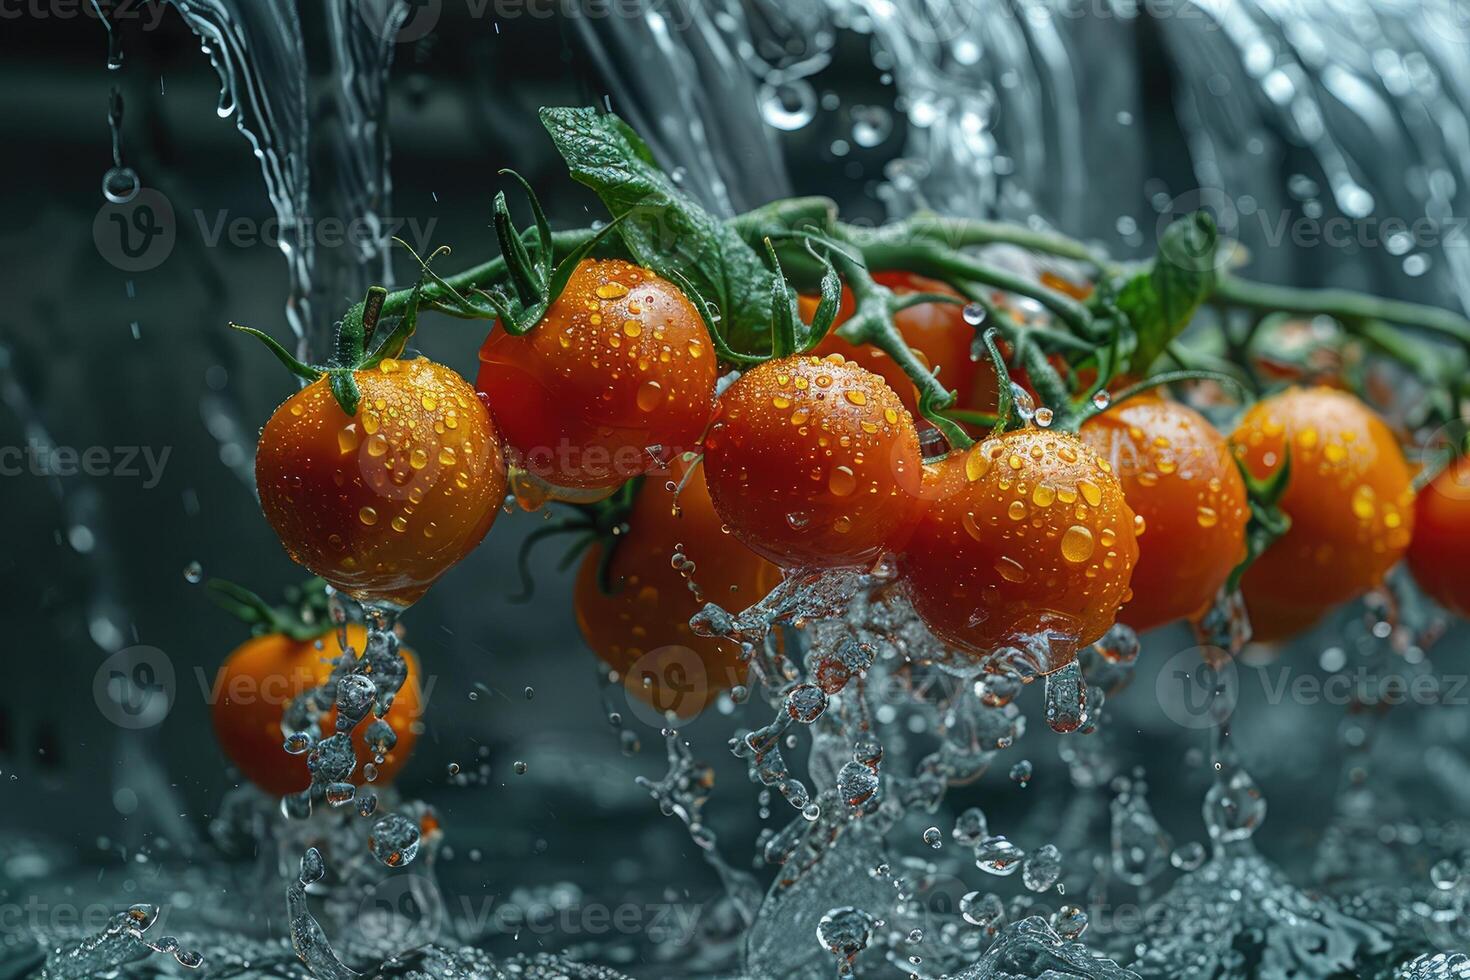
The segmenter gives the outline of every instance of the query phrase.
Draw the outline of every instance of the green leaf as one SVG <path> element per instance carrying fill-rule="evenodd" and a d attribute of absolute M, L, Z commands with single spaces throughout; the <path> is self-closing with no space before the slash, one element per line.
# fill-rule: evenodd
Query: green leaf
<path fill-rule="evenodd" d="M 770 324 L 772 275 L 755 251 L 729 225 L 711 215 L 675 186 L 671 179 L 658 168 L 647 145 L 618 117 L 589 108 L 542 108 L 541 118 L 574 179 L 595 191 L 613 216 L 623 218 L 619 231 L 632 257 L 667 279 L 681 275 L 721 312 L 724 339 L 737 350 L 765 349 Z"/>
<path fill-rule="evenodd" d="M 1161 236 L 1159 252 L 1153 261 L 1125 283 L 1116 300 L 1117 308 L 1127 315 L 1134 330 L 1136 345 L 1130 359 L 1130 371 L 1142 374 L 1187 326 L 1201 303 L 1213 292 L 1217 275 L 1218 230 L 1207 212 L 1200 211 L 1171 224 Z"/>

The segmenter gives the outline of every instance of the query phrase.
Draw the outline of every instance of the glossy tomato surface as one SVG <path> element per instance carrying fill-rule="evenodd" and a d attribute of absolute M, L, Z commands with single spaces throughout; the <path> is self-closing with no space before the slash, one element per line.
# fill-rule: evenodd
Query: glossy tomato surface
<path fill-rule="evenodd" d="M 1139 557 L 1131 581 L 1133 596 L 1120 612 L 1118 619 L 1141 631 L 1203 612 L 1212 603 L 1229 576 L 1245 557 L 1245 528 L 1250 516 L 1245 487 L 1224 436 L 1196 411 L 1178 402 L 1148 394 L 1134 397 L 1086 421 L 1079 435 L 1100 457 L 1108 461 L 1121 482 L 1127 503 L 1148 530 L 1139 540 Z"/>
<path fill-rule="evenodd" d="M 898 562 L 916 612 L 939 638 L 983 657 L 1003 647 L 1042 649 L 1041 670 L 1053 670 L 1070 662 L 1078 648 L 1102 637 L 1130 596 L 1129 583 L 1138 556 L 1137 523 L 1110 464 L 1071 434 L 1028 428 L 983 441 L 926 467 L 925 511 Z"/>
<path fill-rule="evenodd" d="M 1254 562 L 1243 578 L 1242 587 L 1248 609 L 1274 607 L 1269 621 L 1282 624 L 1280 629 L 1271 629 L 1264 616 L 1253 616 L 1256 638 L 1264 641 L 1284 638 L 1283 630 L 1316 618 L 1332 606 L 1359 595 L 1378 584 L 1407 549 L 1414 521 L 1412 475 L 1394 434 L 1376 413 L 1351 394 L 1326 387 L 1289 389 L 1249 408 L 1231 437 L 1232 448 L 1253 476 L 1263 478 L 1281 467 L 1289 446 L 1291 457 L 1290 479 L 1279 506 L 1291 519 L 1291 528 Z"/>
<path fill-rule="evenodd" d="M 473 389 L 448 367 L 420 358 L 412 360 L 384 360 L 378 368 L 355 372 L 362 399 L 355 416 L 346 416 L 323 379 L 306 386 L 277 409 L 262 431 L 255 463 L 261 508 L 292 558 L 340 590 L 365 603 L 407 607 L 482 540 L 497 515 L 506 491 L 504 462 L 495 426 Z"/>
<path fill-rule="evenodd" d="M 709 335 L 693 305 L 675 286 L 650 271 L 622 260 L 583 260 L 541 322 L 522 337 L 509 334 L 497 325 L 482 346 L 476 387 L 487 397 L 514 464 L 556 489 L 614 488 L 637 476 L 660 469 L 680 453 L 694 448 L 708 421 L 714 398 L 716 361 Z"/>
<path fill-rule="evenodd" d="M 721 396 L 705 445 L 705 469 L 715 509 L 740 542 L 783 568 L 855 566 L 873 562 L 911 527 L 922 474 L 917 431 L 900 399 L 882 378 L 837 354 L 822 357 L 803 355 L 770 361 L 750 369 Z"/>

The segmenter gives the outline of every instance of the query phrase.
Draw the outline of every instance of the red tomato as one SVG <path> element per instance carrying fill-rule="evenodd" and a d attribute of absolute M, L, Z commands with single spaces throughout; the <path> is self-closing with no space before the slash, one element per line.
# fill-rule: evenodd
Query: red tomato
<path fill-rule="evenodd" d="M 1025 428 L 979 443 L 969 450 L 953 452 L 926 469 L 926 509 L 899 559 L 899 568 L 916 611 L 938 638 L 982 656 L 1007 646 L 1027 648 L 1039 638 L 1050 640 L 1050 652 L 1040 669 L 1053 670 L 1071 661 L 1078 647 L 1097 641 L 1114 622 L 1120 606 L 1130 598 L 1129 582 L 1138 554 L 1136 521 L 1110 464 L 1069 433 Z"/>
<path fill-rule="evenodd" d="M 417 600 L 437 578 L 472 550 L 489 530 L 505 497 L 505 467 L 494 423 L 472 389 L 452 370 L 423 358 L 382 361 L 378 368 L 354 372 L 362 397 L 356 416 L 345 415 L 323 378 L 308 385 L 282 403 L 264 427 L 256 456 L 256 478 L 262 509 L 291 558 L 362 603 L 407 606 Z"/>
<path fill-rule="evenodd" d="M 1245 553 L 1244 531 L 1250 516 L 1245 487 L 1224 437 L 1199 413 L 1180 403 L 1145 393 L 1089 419 L 1079 435 L 1102 458 L 1109 461 L 1122 484 L 1127 503 L 1149 531 L 1139 542 L 1139 558 L 1131 580 L 1133 596 L 1118 615 L 1120 620 L 1141 631 L 1198 614 L 1209 606 Z"/>
<path fill-rule="evenodd" d="M 750 369 L 721 396 L 705 445 L 705 468 L 715 509 L 736 536 L 754 552 L 785 568 L 854 566 L 872 562 L 911 526 L 922 470 L 916 427 L 900 399 L 880 377 L 835 353 L 824 358 L 807 355 L 772 360 Z"/>
<path fill-rule="evenodd" d="M 1417 582 L 1436 602 L 1458 615 L 1470 617 L 1470 460 L 1461 455 L 1418 492 L 1415 504 L 1414 530 L 1408 552 L 1410 567 Z"/>
<path fill-rule="evenodd" d="M 755 603 L 780 581 L 780 571 L 722 531 L 701 470 L 694 472 L 677 499 L 653 480 L 641 487 L 627 522 L 629 530 L 616 540 L 607 577 L 613 591 L 604 593 L 598 580 L 605 547 L 595 544 L 582 560 L 575 587 L 575 612 L 584 640 L 605 663 L 624 674 L 627 689 L 659 710 L 688 718 L 704 708 L 719 692 L 743 682 L 747 667 L 735 642 L 694 635 L 688 620 L 709 601 L 735 611 Z M 674 555 L 680 555 L 695 567 L 675 568 Z"/>
<path fill-rule="evenodd" d="M 1372 410 L 1348 393 L 1325 387 L 1290 389 L 1251 406 L 1229 440 L 1252 476 L 1263 478 L 1280 466 L 1288 444 L 1291 449 L 1291 476 L 1279 506 L 1291 519 L 1291 528 L 1254 562 L 1243 578 L 1242 589 L 1258 641 L 1285 639 L 1283 630 L 1313 621 L 1331 607 L 1359 595 L 1378 584 L 1408 548 L 1414 520 L 1412 475 L 1392 431 Z M 1273 607 L 1268 617 L 1256 615 L 1256 608 Z"/>
<path fill-rule="evenodd" d="M 939 368 L 939 381 L 948 389 L 957 391 L 962 403 L 974 386 L 977 374 L 987 369 L 970 357 L 976 333 L 974 327 L 965 322 L 960 304 L 925 303 L 902 310 L 893 316 L 895 324 L 904 341 L 928 368 Z M 812 352 L 820 356 L 837 353 L 882 377 L 898 395 L 909 412 L 918 419 L 917 390 L 901 366 L 880 349 L 870 344 L 851 344 L 836 333 L 835 327 Z M 945 283 L 904 272 L 888 271 L 874 273 L 874 280 L 898 294 L 933 293 L 959 297 L 958 293 Z M 850 317 L 854 307 L 851 292 L 844 288 L 838 324 Z M 810 321 L 818 301 L 814 298 L 802 296 L 799 301 L 803 319 Z M 960 407 L 973 407 L 967 402 Z"/>
<path fill-rule="evenodd" d="M 311 781 L 305 755 L 289 755 L 283 748 L 285 736 L 281 724 L 287 706 L 297 696 L 326 682 L 341 651 L 334 631 L 317 640 L 298 641 L 278 633 L 255 637 L 236 649 L 218 671 L 211 713 L 216 739 L 227 757 L 247 778 L 269 794 L 280 796 L 307 789 Z M 378 767 L 377 782 L 389 783 L 407 762 L 417 737 L 415 724 L 422 712 L 419 665 L 413 651 L 402 649 L 408 675 L 384 718 L 397 736 L 397 742 Z M 363 766 L 375 760 L 366 742 L 367 718 L 352 734 L 358 764 L 352 780 L 360 785 L 364 781 Z M 349 645 L 361 653 L 366 644 L 365 628 L 351 623 L 347 628 Z M 320 717 L 319 727 L 322 738 L 333 734 L 337 709 L 333 708 Z"/>
<path fill-rule="evenodd" d="M 716 359 L 706 328 L 693 305 L 675 286 L 650 271 L 620 260 L 586 260 L 579 264 L 566 287 L 538 325 L 520 337 L 495 328 L 482 346 L 477 388 L 486 396 L 516 465 L 552 487 L 579 490 L 616 487 L 634 477 L 663 468 L 675 455 L 694 448 L 708 421 L 714 398 Z"/>

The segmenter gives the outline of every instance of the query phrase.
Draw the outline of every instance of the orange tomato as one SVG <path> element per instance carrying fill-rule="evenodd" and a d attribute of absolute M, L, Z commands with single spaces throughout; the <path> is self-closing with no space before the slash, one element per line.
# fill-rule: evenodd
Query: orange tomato
<path fill-rule="evenodd" d="M 1246 557 L 1244 531 L 1250 516 L 1245 487 L 1226 441 L 1201 414 L 1186 406 L 1151 393 L 1135 397 L 1088 420 L 1079 435 L 1101 458 L 1111 462 L 1131 509 L 1142 519 L 1148 533 L 1139 540 L 1139 557 L 1131 581 L 1133 597 L 1119 613 L 1119 620 L 1141 631 L 1200 613 L 1210 605 L 1234 568 Z"/>
<path fill-rule="evenodd" d="M 721 396 L 705 444 L 705 470 L 714 507 L 741 543 L 783 568 L 853 566 L 872 562 L 911 526 L 922 469 L 916 426 L 901 401 L 882 378 L 837 354 L 792 356 L 765 362 L 747 371 Z"/>
<path fill-rule="evenodd" d="M 332 673 L 332 662 L 341 654 L 335 631 L 317 640 L 298 641 L 277 632 L 256 637 L 239 646 L 219 669 L 216 677 L 211 710 L 214 731 L 219 745 L 231 762 L 252 782 L 271 795 L 280 796 L 307 789 L 311 781 L 305 755 L 291 755 L 282 748 L 286 733 L 280 727 L 286 708 L 295 697 L 326 682 Z M 397 736 L 397 742 L 378 767 L 378 782 L 389 783 L 407 761 L 417 737 L 414 724 L 422 712 L 419 665 L 412 651 L 403 649 L 408 675 L 384 718 Z M 372 718 L 371 713 L 351 735 L 358 764 L 352 779 L 360 786 L 364 780 L 363 766 L 375 759 L 364 738 Z M 360 654 L 366 647 L 366 630 L 358 624 L 348 624 L 348 644 Z M 333 735 L 336 711 L 333 707 L 318 720 L 321 737 Z"/>
<path fill-rule="evenodd" d="M 1462 616 L 1470 617 L 1470 459 L 1460 455 L 1418 492 L 1415 504 L 1414 529 L 1408 552 L 1408 560 L 1415 579 L 1424 591 L 1443 607 Z"/>
<path fill-rule="evenodd" d="M 1281 465 L 1289 445 L 1291 454 L 1290 478 L 1279 506 L 1291 518 L 1291 528 L 1254 562 L 1242 579 L 1242 589 L 1258 641 L 1285 639 L 1287 631 L 1313 621 L 1333 606 L 1357 596 L 1378 584 L 1407 549 L 1414 522 L 1412 475 L 1395 436 L 1379 416 L 1351 394 L 1325 387 L 1291 389 L 1256 403 L 1245 414 L 1229 441 L 1251 475 L 1262 479 Z"/>
<path fill-rule="evenodd" d="M 598 579 L 605 545 L 595 544 L 582 560 L 575 585 L 574 609 L 583 638 L 603 662 L 623 673 L 627 690 L 656 708 L 685 718 L 701 710 L 721 691 L 743 682 L 747 668 L 734 641 L 698 636 L 690 628 L 689 619 L 709 601 L 736 612 L 756 602 L 780 581 L 780 570 L 723 532 L 701 469 L 694 473 L 677 498 L 652 480 L 638 490 L 626 532 L 616 539 L 607 576 L 611 591 L 604 592 Z M 695 567 L 675 568 L 676 553 Z"/>
<path fill-rule="evenodd" d="M 423 358 L 384 361 L 378 368 L 354 372 L 362 398 L 355 417 L 345 415 L 323 378 L 306 386 L 282 403 L 262 430 L 255 462 L 261 508 L 292 559 L 362 603 L 408 607 L 485 536 L 497 515 L 506 490 L 504 464 L 494 423 L 472 389 L 452 370 Z"/>
<path fill-rule="evenodd" d="M 677 287 L 649 271 L 622 260 L 581 261 L 565 288 L 538 325 L 520 337 L 495 328 L 482 346 L 477 387 L 487 398 L 515 464 L 556 491 L 615 488 L 633 477 L 664 468 L 666 460 L 694 448 L 708 421 L 714 399 L 716 360 L 712 343 L 696 309 Z"/>
<path fill-rule="evenodd" d="M 1130 598 L 1129 581 L 1138 556 L 1136 521 L 1110 464 L 1069 433 L 1029 429 L 1014 431 L 953 453 L 927 467 L 924 494 L 927 504 L 915 531 L 899 557 L 899 569 L 916 611 L 938 638 L 983 656 L 1007 646 L 1030 647 L 1039 637 L 1050 641 L 1049 659 L 1039 667 L 1051 671 L 1071 661 L 1077 648 L 1098 640 L 1114 622 L 1120 607 Z"/>

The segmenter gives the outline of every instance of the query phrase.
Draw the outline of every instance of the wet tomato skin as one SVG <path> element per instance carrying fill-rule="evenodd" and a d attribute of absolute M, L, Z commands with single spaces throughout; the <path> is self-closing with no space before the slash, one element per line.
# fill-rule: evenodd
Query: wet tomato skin
<path fill-rule="evenodd" d="M 745 546 L 783 568 L 856 566 L 872 562 L 911 528 L 922 468 L 917 431 L 901 400 L 880 377 L 835 353 L 824 357 L 805 355 L 771 360 L 749 370 L 721 396 L 705 444 L 705 469 L 715 510 Z"/>
<path fill-rule="evenodd" d="M 1139 556 L 1131 581 L 1133 597 L 1119 613 L 1119 619 L 1139 632 L 1203 612 L 1213 601 L 1231 573 L 1245 557 L 1245 528 L 1250 516 L 1245 487 L 1224 436 L 1194 409 L 1151 393 L 1137 396 L 1088 420 L 1079 435 L 1102 458 L 1109 461 L 1121 483 L 1127 503 L 1148 530 L 1138 541 Z"/>
<path fill-rule="evenodd" d="M 953 453 L 926 467 L 925 510 L 897 565 L 917 613 L 939 639 L 982 656 L 1004 646 L 1024 647 L 1040 633 L 1054 637 L 1045 671 L 1066 665 L 1079 647 L 1100 639 L 1130 596 L 1129 581 L 1138 556 L 1137 523 L 1109 463 L 1069 433 L 1029 429 L 1014 431 Z"/>
<path fill-rule="evenodd" d="M 685 718 L 703 709 L 718 693 L 743 682 L 747 668 L 735 642 L 695 635 L 688 620 L 709 601 L 733 611 L 755 603 L 780 581 L 780 570 L 723 532 L 700 467 L 676 497 L 658 481 L 648 480 L 639 491 L 624 532 L 616 541 L 607 577 L 612 591 L 604 592 L 598 580 L 605 545 L 596 543 L 582 559 L 575 584 L 574 605 L 577 622 L 584 639 L 602 661 L 625 676 L 625 688 L 660 711 L 670 710 Z M 695 565 L 692 570 L 676 568 L 672 560 L 677 553 Z"/>
<path fill-rule="evenodd" d="M 221 749 L 243 775 L 266 792 L 278 796 L 307 789 L 311 780 L 305 756 L 286 753 L 281 721 L 292 698 L 325 682 L 332 672 L 332 661 L 341 654 L 336 633 L 329 633 L 318 640 L 295 640 L 282 634 L 267 634 L 251 639 L 237 648 L 220 668 L 215 680 L 215 698 L 211 709 L 214 732 Z M 416 655 L 403 649 L 408 675 L 384 718 L 397 735 L 397 742 L 378 767 L 377 782 L 390 782 L 408 760 L 417 737 L 414 724 L 421 716 L 420 675 Z M 363 766 L 375 760 L 366 742 L 367 719 L 353 731 L 352 740 L 358 764 L 352 781 L 363 784 Z M 365 649 L 366 631 L 361 625 L 348 625 L 348 645 L 360 652 Z M 320 733 L 323 738 L 333 733 L 336 714 L 335 707 L 320 717 Z"/>
<path fill-rule="evenodd" d="M 521 337 L 494 328 L 482 347 L 476 387 L 487 397 L 514 464 L 554 487 L 580 490 L 615 487 L 635 477 L 662 467 L 662 461 L 694 448 L 707 423 L 713 403 L 716 374 L 715 354 L 706 329 L 693 305 L 673 284 L 625 260 L 584 260 L 540 323 Z"/>
<path fill-rule="evenodd" d="M 939 369 L 939 381 L 948 389 L 957 391 L 963 401 L 975 385 L 977 375 L 984 367 L 970 357 L 976 329 L 964 321 L 961 304 L 923 303 L 900 311 L 894 315 L 894 322 L 904 341 L 927 367 Z M 852 344 L 837 334 L 835 326 L 813 352 L 819 356 L 837 353 L 882 377 L 897 394 L 911 414 L 918 418 L 917 389 L 900 365 L 880 349 L 870 344 Z M 960 297 L 955 290 L 943 282 L 900 271 L 880 271 L 873 274 L 874 280 L 897 294 L 930 293 Z M 852 294 L 844 287 L 838 325 L 849 317 L 854 310 Z M 810 320 L 817 302 L 813 297 L 801 297 L 803 319 Z M 977 407 L 964 402 L 960 407 Z"/>
<path fill-rule="evenodd" d="M 1378 415 L 1350 393 L 1326 387 L 1294 388 L 1258 402 L 1248 410 L 1230 438 L 1232 448 L 1252 475 L 1259 478 L 1276 471 L 1290 445 L 1292 472 L 1279 506 L 1291 519 L 1291 528 L 1254 562 L 1243 577 L 1242 588 L 1248 610 L 1271 608 L 1267 615 L 1252 615 L 1256 640 L 1281 640 L 1304 621 L 1310 623 L 1332 606 L 1356 597 L 1379 583 L 1408 547 L 1414 519 L 1412 475 L 1394 434 Z"/>
<path fill-rule="evenodd" d="M 1470 617 L 1470 458 L 1462 456 L 1454 460 L 1419 491 L 1415 501 L 1413 533 L 1408 552 L 1410 569 L 1421 588 L 1443 607 L 1463 617 Z"/>
<path fill-rule="evenodd" d="M 505 467 L 494 422 L 472 388 L 447 367 L 419 358 L 383 361 L 379 367 L 355 373 L 362 398 L 355 417 L 342 411 L 323 379 L 308 385 L 281 404 L 263 429 L 256 458 L 256 476 L 262 510 L 292 558 L 340 590 L 365 603 L 407 606 L 417 600 L 439 576 L 465 556 L 487 533 L 505 496 Z"/>

